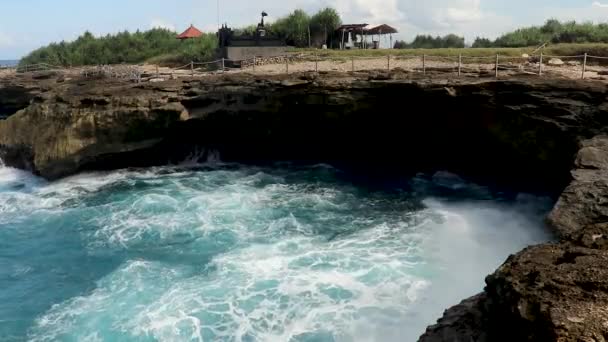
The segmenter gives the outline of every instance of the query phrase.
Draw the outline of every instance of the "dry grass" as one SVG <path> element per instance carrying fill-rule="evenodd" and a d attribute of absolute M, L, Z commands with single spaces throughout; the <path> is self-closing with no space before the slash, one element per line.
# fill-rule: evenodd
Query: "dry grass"
<path fill-rule="evenodd" d="M 372 50 L 328 50 L 306 49 L 294 49 L 293 52 L 310 53 L 316 53 L 321 57 L 335 59 L 341 59 L 355 57 L 380 57 L 389 55 L 394 56 L 420 56 L 424 55 L 448 57 L 456 57 L 460 55 L 464 57 L 483 56 L 493 56 L 498 55 L 506 57 L 520 57 L 524 54 L 531 54 L 537 47 L 526 47 L 522 48 L 465 48 L 427 49 L 394 49 Z M 608 57 L 608 44 L 557 44 L 546 47 L 542 52 L 546 55 L 561 55 L 565 56 L 580 55 L 587 53 L 595 56 Z"/>

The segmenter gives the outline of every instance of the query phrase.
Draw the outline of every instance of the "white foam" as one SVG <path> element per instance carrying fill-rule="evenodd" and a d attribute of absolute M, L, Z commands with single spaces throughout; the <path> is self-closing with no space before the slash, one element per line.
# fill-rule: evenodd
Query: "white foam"
<path fill-rule="evenodd" d="M 130 260 L 100 281 L 93 292 L 57 305 L 38 319 L 30 337 L 35 341 L 99 339 L 175 341 L 179 340 L 212 341 L 252 340 L 267 341 L 288 341 L 304 334 L 330 334 L 337 341 L 393 341 L 414 340 L 449 306 L 482 290 L 482 279 L 510 254 L 528 244 L 548 239 L 533 217 L 519 207 L 483 202 L 453 204 L 434 199 L 424 201 L 427 209 L 412 213 L 406 199 L 395 199 L 388 210 L 383 197 L 361 196 L 351 187 L 321 183 L 288 183 L 281 174 L 269 174 L 260 169 L 229 171 L 219 169 L 203 172 L 184 170 L 161 176 L 154 169 L 146 171 L 123 171 L 107 174 L 88 174 L 43 186 L 37 193 L 53 193 L 63 200 L 97 192 L 120 182 L 131 186 L 138 182 L 155 185 L 124 193 L 117 201 L 91 205 L 98 215 L 83 223 L 97 228 L 82 231 L 82 238 L 93 253 L 118 248 L 134 253 L 152 250 L 156 261 Z M 171 261 L 177 258 L 181 263 L 164 261 L 158 250 L 167 251 Z M 187 260 L 178 259 L 183 251 L 189 256 Z"/>

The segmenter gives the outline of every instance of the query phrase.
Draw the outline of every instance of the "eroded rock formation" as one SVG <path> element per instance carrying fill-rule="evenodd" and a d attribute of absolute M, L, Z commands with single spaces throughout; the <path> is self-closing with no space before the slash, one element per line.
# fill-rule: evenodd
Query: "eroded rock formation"
<path fill-rule="evenodd" d="M 0 157 L 9 165 L 25 168 L 51 179 L 69 175 L 82 170 L 151 165 L 180 160 L 196 146 L 218 150 L 224 160 L 257 163 L 280 160 L 336 163 L 376 171 L 408 172 L 446 170 L 491 182 L 506 182 L 524 188 L 562 194 L 549 220 L 562 241 L 529 248 L 512 257 L 488 279 L 485 291 L 451 309 L 420 340 L 429 341 L 603 341 L 608 338 L 608 276 L 605 266 L 608 260 L 608 104 L 605 85 L 586 82 L 525 78 L 504 80 L 462 79 L 447 80 L 421 79 L 394 71 L 391 75 L 380 73 L 272 76 L 263 78 L 241 75 L 134 85 L 106 82 L 46 80 L 32 96 L 30 105 L 13 107 L 19 112 L 0 122 Z M 5 81 L 4 88 L 13 87 L 15 81 Z"/>
<path fill-rule="evenodd" d="M 465 302 L 470 304 L 463 308 L 463 304 L 447 310 L 443 318 L 437 324 L 429 328 L 420 341 L 604 341 L 608 339 L 608 231 L 608 136 L 597 136 L 589 140 L 583 141 L 572 172 L 573 180 L 563 193 L 548 220 L 555 229 L 561 239 L 560 243 L 548 244 L 532 247 L 510 258 L 492 275 L 487 278 L 485 292 Z"/>

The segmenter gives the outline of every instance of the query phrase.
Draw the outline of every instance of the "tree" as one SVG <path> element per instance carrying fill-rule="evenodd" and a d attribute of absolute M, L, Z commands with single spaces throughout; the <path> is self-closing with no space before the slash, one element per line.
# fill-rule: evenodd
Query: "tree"
<path fill-rule="evenodd" d="M 70 66 L 130 63 L 140 63 L 155 58 L 159 61 L 169 60 L 171 64 L 183 64 L 193 61 L 205 61 L 211 59 L 214 53 L 217 42 L 215 35 L 209 34 L 202 37 L 181 42 L 175 39 L 176 33 L 168 30 L 156 28 L 148 31 L 131 33 L 127 31 L 101 37 L 95 37 L 90 32 L 86 32 L 75 40 L 71 42 L 52 43 L 45 47 L 35 50 L 20 61 L 21 65 L 41 63 L 48 63 L 54 65 Z M 162 56 L 169 56 L 163 60 Z"/>
<path fill-rule="evenodd" d="M 489 48 L 493 47 L 493 44 L 491 40 L 486 38 L 477 37 L 474 42 L 472 46 L 474 48 Z"/>
<path fill-rule="evenodd" d="M 297 47 L 303 47 L 308 46 L 308 32 L 310 24 L 310 16 L 304 11 L 300 9 L 297 9 L 286 17 L 278 20 L 270 26 L 273 31 L 286 39 L 288 43 Z"/>
<path fill-rule="evenodd" d="M 314 15 L 312 17 L 310 21 L 311 31 L 314 33 L 323 33 L 325 38 L 326 44 L 328 40 L 328 34 L 333 32 L 342 25 L 342 21 L 337 11 L 333 8 L 328 7 L 321 10 Z"/>
<path fill-rule="evenodd" d="M 441 47 L 444 48 L 464 48 L 465 46 L 465 39 L 464 37 L 460 37 L 454 34 L 449 34 L 447 35 L 441 39 L 442 41 Z"/>
<path fill-rule="evenodd" d="M 409 44 L 408 46 L 407 42 L 401 40 L 397 40 L 394 45 L 394 49 L 405 49 L 409 48 Z"/>
<path fill-rule="evenodd" d="M 548 19 L 542 28 L 541 27 L 541 32 L 545 34 L 555 35 L 560 33 L 562 30 L 562 25 L 560 21 L 556 19 L 549 19 L 549 21 Z"/>

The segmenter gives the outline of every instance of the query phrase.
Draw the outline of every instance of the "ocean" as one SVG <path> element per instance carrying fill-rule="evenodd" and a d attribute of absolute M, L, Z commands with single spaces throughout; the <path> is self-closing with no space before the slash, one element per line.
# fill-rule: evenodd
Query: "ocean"
<path fill-rule="evenodd" d="M 20 60 L 0 60 L 0 67 L 13 67 L 18 65 L 19 61 Z"/>
<path fill-rule="evenodd" d="M 532 195 L 510 194 L 472 184 L 446 172 L 380 183 L 366 181 L 328 165 L 297 166 L 284 163 L 266 168 L 216 162 L 211 163 L 87 173 L 50 183 L 23 171 L 0 166 L 0 341 L 413 341 L 450 306 L 483 290 L 483 279 L 512 254 L 526 246 L 551 239 L 541 223 L 552 201 Z"/>

